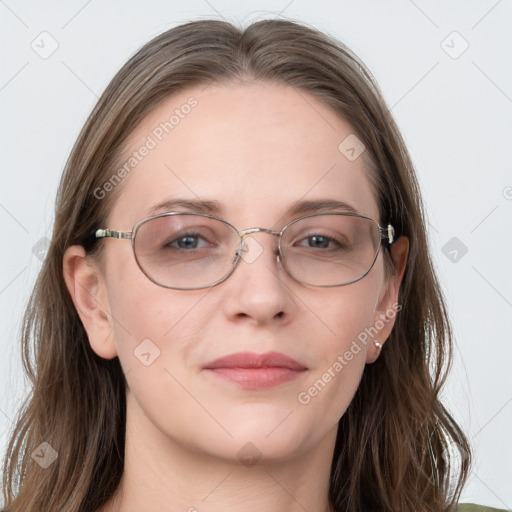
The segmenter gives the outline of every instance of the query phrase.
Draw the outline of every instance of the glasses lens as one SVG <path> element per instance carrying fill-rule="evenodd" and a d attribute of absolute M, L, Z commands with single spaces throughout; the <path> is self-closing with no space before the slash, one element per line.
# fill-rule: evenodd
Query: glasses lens
<path fill-rule="evenodd" d="M 303 218 L 289 225 L 283 235 L 281 246 L 284 263 L 290 274 L 297 279 L 305 283 L 318 286 L 331 286 L 347 284 L 356 280 L 366 274 L 372 267 L 376 259 L 380 245 L 380 234 L 378 224 L 372 220 L 354 216 L 328 214 Z"/>
<path fill-rule="evenodd" d="M 235 252 L 240 243 L 240 239 L 236 231 L 224 222 L 199 215 L 180 214 L 178 215 L 167 215 L 147 220 L 138 227 L 134 241 L 134 251 L 139 266 L 148 277 L 158 284 L 169 287 L 186 289 L 206 286 L 214 283 L 228 274 L 232 267 Z"/>

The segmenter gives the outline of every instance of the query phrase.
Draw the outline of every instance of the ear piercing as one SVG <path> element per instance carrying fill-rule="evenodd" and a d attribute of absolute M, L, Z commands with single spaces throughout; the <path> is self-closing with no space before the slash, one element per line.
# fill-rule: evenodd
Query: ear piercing
<path fill-rule="evenodd" d="M 377 341 L 374 341 L 375 346 L 378 348 L 379 353 L 379 355 L 382 349 L 383 345 Z"/>

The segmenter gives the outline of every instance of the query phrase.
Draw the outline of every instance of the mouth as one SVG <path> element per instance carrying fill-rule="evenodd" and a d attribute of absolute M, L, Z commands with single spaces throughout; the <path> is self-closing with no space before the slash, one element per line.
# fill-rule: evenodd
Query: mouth
<path fill-rule="evenodd" d="M 308 369 L 303 365 L 282 353 L 274 352 L 259 354 L 248 352 L 232 354 L 215 360 L 205 365 L 202 369 L 215 376 L 230 382 L 236 384 L 245 389 L 264 389 L 277 386 L 295 379 L 305 374 Z"/>

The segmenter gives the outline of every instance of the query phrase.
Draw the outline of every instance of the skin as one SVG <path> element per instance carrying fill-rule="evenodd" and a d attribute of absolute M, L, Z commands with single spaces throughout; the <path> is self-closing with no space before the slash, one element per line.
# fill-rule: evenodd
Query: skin
<path fill-rule="evenodd" d="M 125 470 L 118 494 L 101 510 L 110 512 L 170 510 L 218 512 L 275 510 L 328 512 L 329 474 L 338 423 L 354 396 L 366 364 L 374 363 L 380 352 L 370 340 L 307 405 L 296 398 L 325 373 L 365 328 L 371 326 L 396 303 L 407 257 L 408 241 L 403 237 L 391 247 L 396 274 L 386 279 L 382 251 L 369 274 L 352 285 L 328 288 L 306 286 L 293 280 L 280 266 L 275 256 L 276 239 L 262 232 L 252 235 L 264 251 L 251 263 L 242 261 L 227 281 L 210 288 L 189 291 L 166 289 L 154 284 L 137 268 L 129 241 L 104 240 L 105 252 L 101 260 L 87 260 L 81 246 L 68 247 L 63 261 L 66 284 L 86 330 L 93 350 L 103 358 L 119 357 L 127 379 L 127 426 Z M 153 129 L 193 96 L 199 103 L 126 177 L 105 227 L 129 232 L 135 223 L 148 216 L 149 207 L 171 197 L 220 200 L 224 210 L 218 214 L 238 228 L 259 227 L 281 229 L 290 219 L 282 216 L 289 204 L 300 199 L 332 198 L 348 202 L 362 214 L 379 221 L 378 206 L 367 179 L 363 157 L 350 162 L 337 147 L 354 130 L 314 96 L 281 85 L 250 81 L 234 84 L 192 88 L 170 97 L 149 114 L 130 136 L 127 155 L 139 148 Z M 266 390 L 246 390 L 206 373 L 201 366 L 219 357 L 239 351 L 283 352 L 308 368 L 298 379 Z M 133 354 L 143 339 L 150 339 L 162 352 L 150 366 L 144 366 Z M 391 318 L 375 338 L 384 344 L 395 322 Z M 237 453 L 244 447 L 253 455 L 253 466 L 242 463 Z"/>

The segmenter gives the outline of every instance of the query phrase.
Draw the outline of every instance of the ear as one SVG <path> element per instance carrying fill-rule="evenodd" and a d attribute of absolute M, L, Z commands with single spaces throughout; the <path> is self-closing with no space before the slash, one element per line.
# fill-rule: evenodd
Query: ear
<path fill-rule="evenodd" d="M 402 308 L 398 309 L 398 301 L 399 289 L 402 281 L 406 266 L 409 249 L 409 241 L 407 237 L 403 236 L 390 246 L 390 251 L 393 262 L 394 270 L 393 275 L 389 277 L 383 293 L 379 298 L 375 311 L 373 322 L 373 327 L 378 331 L 373 338 L 372 347 L 376 350 L 369 350 L 367 353 L 367 362 L 370 363 L 375 361 L 378 357 L 380 352 L 373 343 L 373 341 L 378 341 L 382 346 L 389 336 L 394 325 L 397 312 Z"/>
<path fill-rule="evenodd" d="M 95 259 L 86 256 L 83 246 L 71 246 L 65 252 L 63 259 L 63 274 L 66 285 L 78 314 L 87 333 L 91 347 L 97 355 L 106 359 L 111 359 L 117 355 L 113 326 L 108 301 L 108 296 L 105 282 Z"/>

